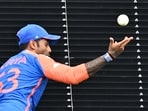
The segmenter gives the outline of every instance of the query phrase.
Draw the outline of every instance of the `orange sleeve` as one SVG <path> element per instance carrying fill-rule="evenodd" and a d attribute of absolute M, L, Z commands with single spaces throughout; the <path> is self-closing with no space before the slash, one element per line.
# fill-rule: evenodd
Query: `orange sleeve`
<path fill-rule="evenodd" d="M 56 62 L 52 59 L 49 57 L 43 55 L 39 55 L 38 58 L 39 61 L 42 67 L 44 73 L 47 78 L 61 82 L 69 84 L 78 84 L 85 80 L 89 78 L 88 72 L 87 72 L 85 64 L 82 64 L 75 66 L 72 67 L 67 65 Z"/>

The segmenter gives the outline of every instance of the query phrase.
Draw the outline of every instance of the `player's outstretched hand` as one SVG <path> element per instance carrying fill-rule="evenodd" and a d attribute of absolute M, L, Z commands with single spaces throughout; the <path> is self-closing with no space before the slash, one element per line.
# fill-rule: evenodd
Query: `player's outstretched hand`
<path fill-rule="evenodd" d="M 115 38 L 110 37 L 110 41 L 108 49 L 108 53 L 114 58 L 116 58 L 124 51 L 125 47 L 125 45 L 126 47 L 128 43 L 132 40 L 133 40 L 133 37 L 127 37 L 127 35 L 124 39 L 118 42 L 113 39 Z"/>

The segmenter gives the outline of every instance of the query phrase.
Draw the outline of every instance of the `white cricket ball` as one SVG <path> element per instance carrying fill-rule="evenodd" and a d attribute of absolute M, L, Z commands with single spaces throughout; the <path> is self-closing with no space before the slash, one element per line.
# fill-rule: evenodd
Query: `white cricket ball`
<path fill-rule="evenodd" d="M 120 26 L 124 26 L 128 25 L 129 21 L 129 18 L 126 14 L 122 14 L 117 17 L 117 22 Z"/>

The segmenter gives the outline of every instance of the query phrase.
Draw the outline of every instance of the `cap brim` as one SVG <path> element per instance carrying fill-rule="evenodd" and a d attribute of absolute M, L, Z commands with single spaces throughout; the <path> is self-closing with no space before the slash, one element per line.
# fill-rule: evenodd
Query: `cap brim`
<path fill-rule="evenodd" d="M 47 34 L 49 35 L 44 36 L 46 37 L 41 37 L 49 40 L 58 40 L 62 37 L 58 35 Z"/>
<path fill-rule="evenodd" d="M 57 35 L 47 34 L 49 35 L 41 38 L 43 38 L 49 40 L 49 44 L 51 45 L 55 45 L 61 37 L 62 36 Z"/>

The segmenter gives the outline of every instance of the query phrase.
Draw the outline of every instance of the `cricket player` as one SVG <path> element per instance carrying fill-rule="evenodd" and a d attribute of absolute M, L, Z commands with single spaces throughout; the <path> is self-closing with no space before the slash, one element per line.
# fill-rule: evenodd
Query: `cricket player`
<path fill-rule="evenodd" d="M 17 54 L 9 58 L 0 68 L 0 111 L 35 111 L 35 110 L 42 95 L 46 87 L 47 83 L 49 79 L 53 80 L 67 84 L 78 84 L 90 78 L 96 72 L 102 69 L 102 67 L 106 65 L 106 63 L 112 61 L 118 57 L 124 50 L 125 46 L 134 38 L 132 37 L 126 37 L 122 40 L 118 42 L 116 41 L 111 37 L 108 49 L 106 53 L 90 61 L 74 66 L 70 66 L 57 62 L 53 59 L 50 56 L 51 50 L 49 42 L 59 40 L 61 36 L 50 34 L 41 26 L 36 24 L 28 24 L 20 29 L 17 33 L 17 36 L 19 40 L 18 44 L 22 50 Z"/>

